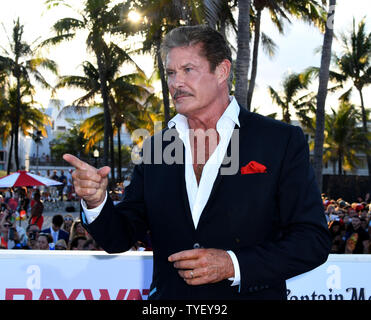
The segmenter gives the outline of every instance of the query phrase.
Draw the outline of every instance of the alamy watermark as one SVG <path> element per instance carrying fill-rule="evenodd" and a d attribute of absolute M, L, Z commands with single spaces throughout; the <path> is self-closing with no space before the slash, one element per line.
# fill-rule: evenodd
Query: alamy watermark
<path fill-rule="evenodd" d="M 132 151 L 131 155 L 131 159 L 134 164 L 164 164 L 168 165 L 177 164 L 188 164 L 186 158 L 194 164 L 198 164 L 203 165 L 207 162 L 213 165 L 220 165 L 220 175 L 233 175 L 237 173 L 239 169 L 239 129 L 233 129 L 232 133 L 228 132 L 226 136 L 230 136 L 230 140 L 228 146 L 224 152 L 217 149 L 219 134 L 215 129 L 209 129 L 205 131 L 189 129 L 185 131 L 184 136 L 180 137 L 178 131 L 174 128 L 162 131 L 162 122 L 155 122 L 154 133 L 152 137 L 149 131 L 145 129 L 138 129 L 134 130 L 131 136 L 132 141 L 143 140 L 142 148 L 135 146 Z M 192 156 L 186 157 L 184 152 L 190 148 L 190 145 L 195 137 L 197 140 L 197 148 L 191 149 L 194 150 Z M 206 150 L 213 150 L 215 154 L 209 157 L 206 156 Z M 184 148 L 184 143 L 190 143 L 188 148 Z"/>

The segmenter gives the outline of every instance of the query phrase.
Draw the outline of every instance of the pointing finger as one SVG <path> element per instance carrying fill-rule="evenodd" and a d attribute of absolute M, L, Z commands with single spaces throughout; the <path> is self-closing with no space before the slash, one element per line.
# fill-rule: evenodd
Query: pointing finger
<path fill-rule="evenodd" d="M 77 169 L 86 170 L 90 168 L 91 168 L 91 166 L 85 162 L 74 156 L 70 154 L 64 154 L 62 158 Z"/>

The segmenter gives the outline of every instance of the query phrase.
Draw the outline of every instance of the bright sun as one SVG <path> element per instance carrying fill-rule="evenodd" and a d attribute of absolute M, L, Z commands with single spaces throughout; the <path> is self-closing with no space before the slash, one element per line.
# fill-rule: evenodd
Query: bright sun
<path fill-rule="evenodd" d="M 129 20 L 130 20 L 135 23 L 140 21 L 141 17 L 141 16 L 138 12 L 134 11 L 130 11 L 128 15 Z"/>

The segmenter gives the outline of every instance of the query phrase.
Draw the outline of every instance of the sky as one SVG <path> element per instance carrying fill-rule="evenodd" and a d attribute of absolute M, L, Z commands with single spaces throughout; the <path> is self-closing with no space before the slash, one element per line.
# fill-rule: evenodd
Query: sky
<path fill-rule="evenodd" d="M 316 28 L 292 19 L 292 24 L 286 24 L 284 37 L 279 34 L 266 16 L 263 17 L 262 31 L 270 35 L 279 47 L 273 59 L 269 57 L 260 51 L 256 89 L 254 93 L 253 106 L 258 108 L 258 112 L 265 115 L 275 112 L 281 117 L 281 110 L 273 104 L 268 92 L 268 86 L 272 86 L 276 91 L 280 91 L 283 76 L 291 72 L 300 72 L 310 66 L 320 66 L 321 53 L 315 53 L 315 49 L 321 46 L 323 41 L 323 35 Z M 7 0 L 2 6 L 0 13 L 0 46 L 6 47 L 7 41 L 6 35 L 11 36 L 13 22 L 18 16 L 24 27 L 24 39 L 29 43 L 38 43 L 52 35 L 51 28 L 54 22 L 61 18 L 72 15 L 71 9 L 60 7 L 47 10 L 44 4 L 45 0 Z M 84 39 L 81 35 L 74 40 L 44 51 L 43 55 L 58 62 L 60 75 L 80 74 L 81 70 L 81 63 L 85 60 L 95 61 L 87 53 Z M 337 0 L 335 23 L 335 34 L 337 35 L 351 29 L 353 16 L 358 23 L 371 9 L 371 2 L 367 0 Z M 54 98 L 63 100 L 65 104 L 70 104 L 83 93 L 68 89 L 58 90 Z M 134 57 L 137 63 L 149 76 L 153 70 L 153 60 L 148 57 Z M 51 97 L 49 92 L 39 89 L 36 95 L 36 100 L 46 108 Z M 329 96 L 326 108 L 337 107 L 337 97 L 341 94 L 337 93 Z M 366 106 L 371 98 L 371 85 L 365 91 Z M 342 48 L 335 38 L 333 48 L 336 53 L 340 53 Z M 46 74 L 47 80 L 54 84 L 57 79 L 50 74 Z M 367 19 L 367 30 L 371 29 L 371 14 Z M 352 100 L 355 104 L 359 104 L 358 95 L 354 95 Z M 312 88 L 316 92 L 318 84 L 314 82 Z"/>

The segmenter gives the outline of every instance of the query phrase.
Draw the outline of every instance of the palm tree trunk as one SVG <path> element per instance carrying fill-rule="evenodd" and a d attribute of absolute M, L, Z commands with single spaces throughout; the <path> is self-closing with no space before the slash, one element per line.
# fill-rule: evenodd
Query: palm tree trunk
<path fill-rule="evenodd" d="M 21 106 L 20 79 L 20 73 L 17 77 L 17 96 L 15 120 L 14 129 L 14 155 L 16 167 L 17 172 L 19 169 L 19 159 L 18 155 L 19 145 L 19 130 L 20 114 Z"/>
<path fill-rule="evenodd" d="M 235 96 L 240 106 L 247 109 L 247 101 L 248 79 L 248 75 L 250 60 L 250 16 L 251 0 L 239 0 L 238 3 L 239 12 L 238 21 L 238 27 L 237 44 L 238 52 L 237 50 L 236 69 L 235 74 L 236 78 L 235 91 Z"/>
<path fill-rule="evenodd" d="M 111 117 L 109 108 L 108 95 L 108 90 L 106 82 L 105 72 L 105 68 L 102 59 L 101 54 L 97 52 L 96 54 L 98 67 L 101 94 L 103 102 L 104 118 L 104 144 L 103 165 L 106 166 L 109 164 L 109 140 L 112 130 Z M 111 173 L 113 175 L 113 167 Z"/>
<path fill-rule="evenodd" d="M 14 134 L 14 130 L 12 127 L 12 132 L 10 136 L 11 139 L 10 144 L 8 158 L 7 175 L 11 174 L 10 173 L 10 172 L 12 161 L 11 162 L 13 148 Z"/>
<path fill-rule="evenodd" d="M 111 176 L 113 184 L 115 181 L 115 176 L 116 178 L 115 172 L 115 168 L 114 151 L 114 143 L 113 134 L 113 130 L 111 130 L 110 135 L 110 156 Z"/>
<path fill-rule="evenodd" d="M 362 89 L 358 89 L 360 95 L 361 103 L 362 116 L 363 130 L 366 137 L 368 133 L 367 120 L 367 116 L 364 104 L 364 100 L 363 96 Z M 368 170 L 368 174 L 370 178 L 371 176 L 371 155 L 367 154 L 366 155 Z M 368 146 L 366 150 L 370 150 L 370 146 L 369 148 Z M 369 145 L 370 145 L 369 141 L 367 138 L 368 144 Z"/>
<path fill-rule="evenodd" d="M 257 74 L 258 60 L 260 38 L 261 16 L 262 10 L 258 8 L 257 13 L 255 25 L 254 42 L 254 43 L 251 74 L 249 86 L 247 100 L 247 107 L 250 111 L 251 109 L 251 105 L 253 94 L 255 87 L 255 83 Z"/>
<path fill-rule="evenodd" d="M 291 124 L 290 106 L 290 105 L 287 101 L 287 105 L 283 108 L 283 122 L 288 123 L 286 124 Z"/>
<path fill-rule="evenodd" d="M 333 175 L 336 175 L 336 161 L 332 161 L 333 171 Z"/>
<path fill-rule="evenodd" d="M 338 156 L 338 175 L 342 175 L 343 170 L 342 169 L 342 159 L 343 157 L 342 152 L 339 151 Z"/>
<path fill-rule="evenodd" d="M 170 120 L 170 108 L 169 91 L 167 83 L 165 76 L 165 71 L 160 51 L 160 45 L 157 45 L 157 64 L 159 69 L 161 81 L 164 109 L 164 115 L 165 123 L 167 124 Z"/>
<path fill-rule="evenodd" d="M 122 175 L 121 170 L 122 172 L 121 163 L 122 165 L 121 148 L 121 129 L 122 125 L 120 123 L 117 127 L 118 133 L 117 132 L 118 146 L 118 181 L 120 182 L 124 181 L 122 179 Z"/>
<path fill-rule="evenodd" d="M 320 190 L 322 190 L 323 176 L 322 177 L 323 159 L 324 131 L 325 129 L 325 105 L 328 91 L 329 71 L 331 59 L 333 36 L 334 33 L 333 26 L 327 23 L 324 37 L 320 70 L 319 77 L 319 84 L 317 98 L 316 120 L 316 124 L 314 154 L 314 164 L 313 164 L 318 186 Z M 335 10 L 336 0 L 330 0 L 327 21 L 332 21 L 335 14 Z M 341 161 L 339 158 L 339 171 L 340 169 Z"/>

